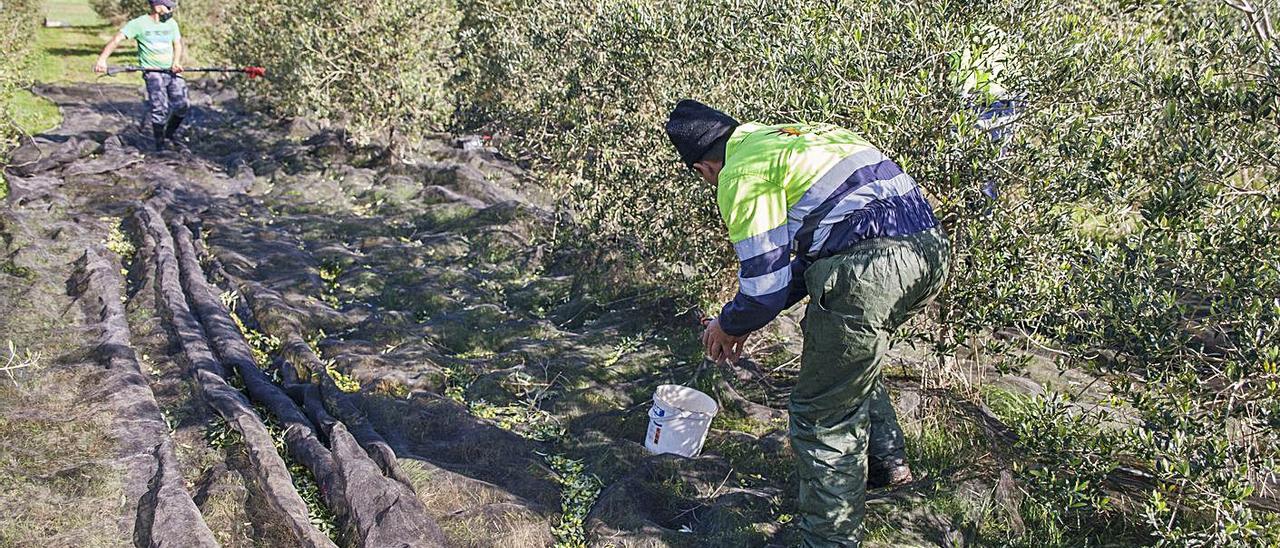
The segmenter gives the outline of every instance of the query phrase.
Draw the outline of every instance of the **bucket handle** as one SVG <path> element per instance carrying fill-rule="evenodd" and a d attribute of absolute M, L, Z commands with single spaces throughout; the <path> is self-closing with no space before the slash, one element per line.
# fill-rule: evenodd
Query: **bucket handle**
<path fill-rule="evenodd" d="M 655 410 L 659 408 L 657 405 L 652 405 L 648 413 L 651 420 L 664 420 L 678 419 L 699 416 L 708 416 L 707 414 L 698 412 L 679 409 L 677 412 L 660 416 L 655 414 Z"/>

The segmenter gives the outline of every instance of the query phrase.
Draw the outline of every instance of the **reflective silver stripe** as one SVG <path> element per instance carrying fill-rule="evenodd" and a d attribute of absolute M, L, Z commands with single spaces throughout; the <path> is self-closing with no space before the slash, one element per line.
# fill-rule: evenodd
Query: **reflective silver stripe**
<path fill-rule="evenodd" d="M 739 261 L 745 261 L 779 248 L 788 246 L 791 239 L 791 234 L 789 228 L 789 223 L 750 237 L 734 244 Z"/>
<path fill-rule="evenodd" d="M 827 200 L 835 189 L 857 170 L 867 166 L 876 164 L 888 159 L 881 151 L 873 147 L 868 147 L 842 159 L 832 167 L 816 182 L 806 191 L 798 202 L 790 208 L 789 215 L 790 219 L 802 220 L 809 212 Z"/>
<path fill-rule="evenodd" d="M 778 270 L 764 275 L 748 278 L 739 278 L 740 290 L 743 294 L 750 296 L 764 296 L 778 291 L 787 287 L 791 281 L 791 273 L 789 265 Z"/>
<path fill-rule="evenodd" d="M 821 221 L 814 233 L 813 242 L 808 252 L 814 254 L 818 253 L 827 240 L 834 225 L 865 206 L 874 200 L 905 195 L 909 193 L 917 187 L 917 183 L 907 173 L 903 173 L 890 179 L 872 182 L 857 189 L 844 197 Z"/>
<path fill-rule="evenodd" d="M 911 192 L 917 185 L 913 178 L 905 172 L 890 179 L 877 181 L 869 183 L 845 196 L 827 215 L 827 219 L 840 219 L 855 211 L 864 207 L 873 200 L 905 195 Z"/>
<path fill-rule="evenodd" d="M 834 223 L 832 224 L 821 224 L 814 232 L 814 237 L 813 242 L 808 253 L 817 255 L 819 253 L 829 237 Z"/>

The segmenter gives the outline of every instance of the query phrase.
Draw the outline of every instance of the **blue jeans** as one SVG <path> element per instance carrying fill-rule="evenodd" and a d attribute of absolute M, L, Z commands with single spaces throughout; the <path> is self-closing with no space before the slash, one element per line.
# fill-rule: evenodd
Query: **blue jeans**
<path fill-rule="evenodd" d="M 180 75 L 176 75 L 165 72 L 143 72 L 143 78 L 146 86 L 147 96 L 148 118 L 153 127 L 164 127 L 170 116 L 181 118 L 185 117 L 189 111 L 188 92 L 186 82 Z"/>

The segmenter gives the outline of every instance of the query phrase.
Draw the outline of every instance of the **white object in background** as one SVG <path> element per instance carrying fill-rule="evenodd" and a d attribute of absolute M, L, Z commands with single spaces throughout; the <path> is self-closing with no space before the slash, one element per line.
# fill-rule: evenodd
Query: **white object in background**
<path fill-rule="evenodd" d="M 700 452 L 713 418 L 718 411 L 718 404 L 708 395 L 695 389 L 678 385 L 660 385 L 653 395 L 653 405 L 648 413 L 650 419 L 644 446 L 654 454 L 672 453 L 688 457 L 696 456 Z"/>

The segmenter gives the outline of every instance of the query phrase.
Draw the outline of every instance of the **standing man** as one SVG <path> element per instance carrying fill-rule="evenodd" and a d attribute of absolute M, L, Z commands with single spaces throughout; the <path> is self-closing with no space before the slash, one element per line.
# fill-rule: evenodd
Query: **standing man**
<path fill-rule="evenodd" d="M 901 429 L 880 378 L 882 360 L 892 333 L 938 294 L 947 275 L 950 246 L 918 184 L 897 165 L 859 135 L 832 125 L 785 124 L 781 125 L 741 124 L 724 113 L 692 100 L 682 100 L 671 113 L 665 129 L 684 163 L 717 188 L 717 202 L 740 262 L 739 291 L 701 336 L 710 359 L 736 361 L 748 336 L 807 295 L 810 299 L 802 326 L 804 341 L 799 378 L 790 398 L 790 439 L 798 461 L 800 526 L 805 547 L 860 546 L 866 487 L 910 482 Z"/>
<path fill-rule="evenodd" d="M 174 139 L 177 130 L 189 110 L 187 86 L 181 74 L 184 70 L 181 61 L 184 49 L 178 24 L 172 17 L 176 6 L 176 0 L 150 0 L 151 12 L 128 22 L 103 49 L 94 67 L 96 73 L 106 73 L 108 56 L 125 40 L 136 39 L 140 66 L 144 69 L 143 76 L 146 87 L 150 121 L 157 151 L 166 150 L 165 141 Z"/>

